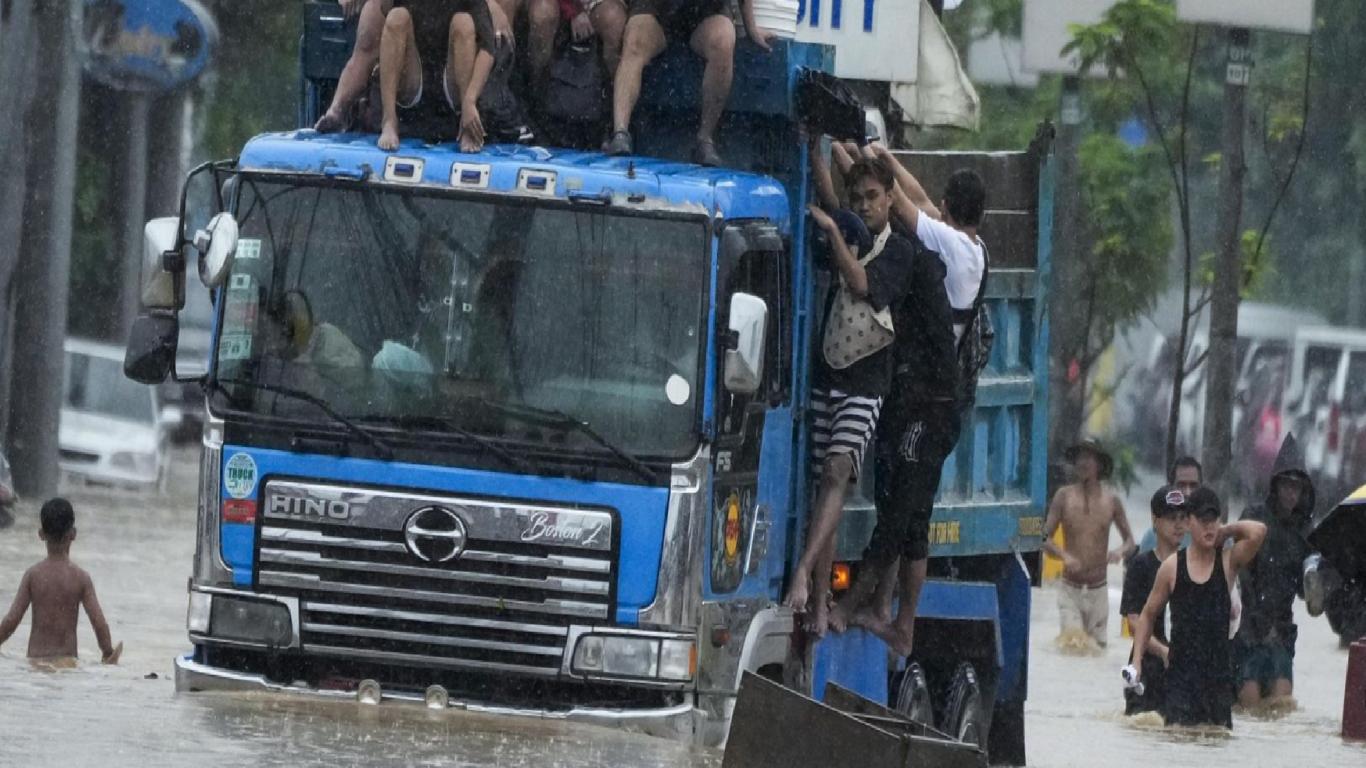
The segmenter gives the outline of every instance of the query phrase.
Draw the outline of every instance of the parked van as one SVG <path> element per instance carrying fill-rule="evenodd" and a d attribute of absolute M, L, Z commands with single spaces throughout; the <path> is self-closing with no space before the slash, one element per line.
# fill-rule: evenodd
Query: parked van
<path fill-rule="evenodd" d="M 1359 448 L 1355 445 L 1366 440 L 1366 360 L 1366 331 L 1320 326 L 1304 328 L 1297 332 L 1282 420 L 1288 430 L 1293 430 L 1304 444 L 1306 465 L 1322 498 L 1337 498 L 1343 489 L 1358 484 L 1366 461 L 1366 444 Z"/>

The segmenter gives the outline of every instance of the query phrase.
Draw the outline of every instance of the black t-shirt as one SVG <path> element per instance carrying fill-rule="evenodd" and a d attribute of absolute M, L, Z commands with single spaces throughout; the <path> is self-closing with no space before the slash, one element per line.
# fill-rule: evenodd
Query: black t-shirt
<path fill-rule="evenodd" d="M 894 230 L 880 254 L 865 266 L 869 290 L 866 300 L 878 311 L 892 306 L 894 327 L 897 340 L 901 337 L 902 329 L 894 308 L 904 300 L 911 286 L 910 278 L 916 258 L 916 251 L 924 248 L 898 235 Z M 824 337 L 823 324 L 816 351 L 818 362 L 815 380 L 818 387 L 831 390 L 839 390 L 851 395 L 879 398 L 887 393 L 892 377 L 896 342 L 842 369 L 832 368 L 826 360 L 821 348 Z M 828 324 L 838 284 L 837 271 L 832 264 L 830 269 L 835 270 L 824 316 Z"/>
<path fill-rule="evenodd" d="M 395 0 L 394 7 L 406 7 L 411 15 L 413 23 L 414 38 L 424 70 L 439 72 L 445 65 L 449 48 L 451 20 L 456 13 L 468 13 L 473 19 L 478 47 L 492 55 L 495 51 L 495 34 L 487 0 Z"/>
<path fill-rule="evenodd" d="M 1127 616 L 1131 614 L 1141 614 L 1151 592 L 1161 563 L 1155 552 L 1151 550 L 1137 554 L 1129 560 L 1126 566 L 1119 611 L 1121 616 Z M 1152 631 L 1153 636 L 1164 643 L 1168 642 L 1165 627 L 1165 615 L 1159 615 Z"/>
<path fill-rule="evenodd" d="M 958 396 L 959 371 L 956 341 L 953 329 L 953 314 L 945 285 L 946 268 L 938 254 L 925 246 L 921 240 L 893 221 L 893 239 L 901 238 L 910 244 L 913 255 L 906 277 L 908 281 L 904 297 L 892 307 L 896 338 L 892 345 L 894 378 L 891 394 L 902 406 L 936 402 L 953 402 Z"/>

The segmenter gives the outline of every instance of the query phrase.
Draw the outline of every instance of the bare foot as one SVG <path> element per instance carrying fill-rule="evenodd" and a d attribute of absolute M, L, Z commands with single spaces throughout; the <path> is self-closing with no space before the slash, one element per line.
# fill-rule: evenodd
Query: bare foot
<path fill-rule="evenodd" d="M 838 633 L 842 633 L 847 630 L 850 624 L 852 611 L 847 604 L 847 600 L 843 599 L 835 602 L 834 606 L 830 610 L 827 619 L 828 627 Z"/>
<path fill-rule="evenodd" d="M 396 122 L 385 121 L 382 127 L 380 136 L 378 142 L 378 147 L 384 151 L 395 151 L 399 146 L 399 138 L 398 127 Z"/>
<path fill-rule="evenodd" d="M 481 151 L 483 147 L 483 142 L 473 137 L 466 133 L 461 135 L 459 142 L 461 152 L 466 153 L 475 153 Z"/>
<path fill-rule="evenodd" d="M 102 664 L 117 665 L 121 656 L 124 647 L 123 642 L 119 641 L 115 646 L 110 654 L 102 659 Z"/>
<path fill-rule="evenodd" d="M 814 604 L 809 613 L 809 619 L 804 626 L 806 631 L 818 638 L 824 637 L 830 625 L 830 617 L 831 611 L 829 594 L 821 598 L 816 599 Z"/>
<path fill-rule="evenodd" d="M 808 609 L 809 598 L 810 578 L 799 570 L 794 572 L 792 585 L 783 602 L 784 606 L 790 608 L 797 613 L 805 613 Z"/>
<path fill-rule="evenodd" d="M 342 131 L 346 127 L 344 117 L 339 113 L 330 110 L 319 118 L 314 127 L 315 130 L 320 133 L 333 133 Z"/>
<path fill-rule="evenodd" d="M 913 639 L 914 627 L 913 623 L 907 626 L 899 622 L 886 622 L 875 620 L 861 626 L 884 641 L 895 655 L 905 657 L 910 655 L 913 650 Z"/>
<path fill-rule="evenodd" d="M 850 625 L 872 630 L 873 626 L 889 624 L 893 621 L 890 612 L 883 612 L 870 605 L 865 605 L 853 613 L 849 621 Z"/>

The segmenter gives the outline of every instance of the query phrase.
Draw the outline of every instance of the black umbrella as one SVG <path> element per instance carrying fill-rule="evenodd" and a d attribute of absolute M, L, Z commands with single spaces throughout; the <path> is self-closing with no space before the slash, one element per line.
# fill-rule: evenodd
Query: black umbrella
<path fill-rule="evenodd" d="M 1332 509 L 1316 515 L 1309 524 L 1307 536 L 1309 542 L 1344 579 L 1366 580 L 1366 486 L 1363 486 Z"/>

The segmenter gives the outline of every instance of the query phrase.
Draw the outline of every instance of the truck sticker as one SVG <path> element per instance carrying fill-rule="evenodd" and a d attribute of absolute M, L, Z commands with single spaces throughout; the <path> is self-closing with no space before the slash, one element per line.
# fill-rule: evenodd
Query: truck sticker
<path fill-rule="evenodd" d="M 261 239 L 243 238 L 238 241 L 235 258 L 241 260 L 259 260 L 261 253 Z"/>
<path fill-rule="evenodd" d="M 252 346 L 252 335 L 246 331 L 236 333 L 227 333 L 222 336 L 220 343 L 220 360 L 245 360 L 251 358 Z"/>
<path fill-rule="evenodd" d="M 955 545 L 960 543 L 961 535 L 961 528 L 960 521 L 953 520 L 949 521 L 936 521 L 931 524 L 929 534 L 930 544 L 945 545 L 943 544 Z"/>
<path fill-rule="evenodd" d="M 237 499 L 247 498 L 255 489 L 257 481 L 257 466 L 252 456 L 246 453 L 239 452 L 232 455 L 226 462 L 223 474 L 223 485 L 225 490 L 230 497 Z"/>
<path fill-rule="evenodd" d="M 1027 516 L 1018 519 L 1017 528 L 1018 535 L 1024 537 L 1041 537 L 1043 533 L 1044 518 L 1039 516 Z"/>

